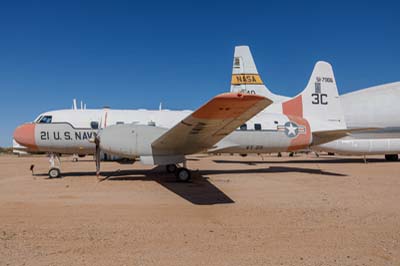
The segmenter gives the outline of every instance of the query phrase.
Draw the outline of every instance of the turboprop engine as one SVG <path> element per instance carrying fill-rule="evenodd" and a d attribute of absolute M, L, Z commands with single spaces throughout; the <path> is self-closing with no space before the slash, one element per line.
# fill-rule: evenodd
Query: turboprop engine
<path fill-rule="evenodd" d="M 152 143 L 169 129 L 159 127 L 143 125 L 126 124 L 124 125 L 118 125 L 110 126 L 102 130 L 101 131 L 98 136 L 98 145 L 103 152 L 109 153 L 127 158 L 135 158 L 139 156 L 148 156 L 153 154 L 151 144 Z"/>

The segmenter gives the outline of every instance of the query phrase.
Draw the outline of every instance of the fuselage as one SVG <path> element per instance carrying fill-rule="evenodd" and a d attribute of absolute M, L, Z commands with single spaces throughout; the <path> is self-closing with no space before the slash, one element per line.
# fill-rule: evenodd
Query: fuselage
<path fill-rule="evenodd" d="M 153 126 L 167 129 L 171 128 L 189 115 L 193 111 L 153 110 L 134 110 L 89 109 L 85 110 L 61 110 L 43 113 L 32 123 L 26 124 L 17 129 L 14 136 L 18 142 L 32 150 L 38 150 L 46 152 L 86 154 L 93 154 L 95 149 L 93 140 L 99 130 L 108 126 L 122 124 L 129 124 Z M 252 152 L 261 153 L 293 150 L 308 147 L 312 141 L 310 126 L 305 119 L 285 116 L 280 114 L 260 113 L 223 139 L 208 151 L 217 152 L 247 153 Z"/>
<path fill-rule="evenodd" d="M 400 116 L 396 114 L 400 113 L 399 98 L 400 100 L 400 83 L 397 82 L 369 88 L 345 94 L 341 96 L 341 102 L 345 115 L 346 123 L 349 128 L 377 128 L 379 129 L 355 133 L 345 138 L 326 143 L 315 148 L 320 150 L 352 155 L 381 154 L 396 154 L 400 153 Z"/>

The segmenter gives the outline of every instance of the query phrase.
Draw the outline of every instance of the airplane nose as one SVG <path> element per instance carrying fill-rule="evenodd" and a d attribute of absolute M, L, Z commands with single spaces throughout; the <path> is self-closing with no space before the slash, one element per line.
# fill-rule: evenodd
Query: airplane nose
<path fill-rule="evenodd" d="M 23 146 L 25 146 L 32 149 L 36 149 L 37 148 L 35 140 L 35 124 L 23 124 L 15 129 L 14 134 L 13 136 L 16 142 Z"/>

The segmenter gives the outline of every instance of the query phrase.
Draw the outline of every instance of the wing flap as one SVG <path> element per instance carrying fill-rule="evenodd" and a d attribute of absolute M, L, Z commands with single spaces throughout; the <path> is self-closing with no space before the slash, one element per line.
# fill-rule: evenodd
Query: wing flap
<path fill-rule="evenodd" d="M 152 143 L 153 153 L 165 155 L 172 154 L 191 154 L 200 152 L 210 148 L 224 137 L 232 132 L 241 125 L 272 103 L 272 101 L 262 96 L 236 93 L 226 93 L 218 95 L 184 119 L 157 139 Z"/>

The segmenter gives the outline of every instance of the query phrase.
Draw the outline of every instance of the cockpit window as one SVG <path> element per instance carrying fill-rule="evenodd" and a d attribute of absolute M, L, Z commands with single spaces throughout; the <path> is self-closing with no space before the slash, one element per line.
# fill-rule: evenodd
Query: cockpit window
<path fill-rule="evenodd" d="M 39 122 L 43 116 L 41 115 L 35 120 L 36 123 L 40 123 Z"/>
<path fill-rule="evenodd" d="M 40 119 L 38 123 L 49 124 L 52 122 L 52 116 L 44 116 L 41 118 Z"/>

